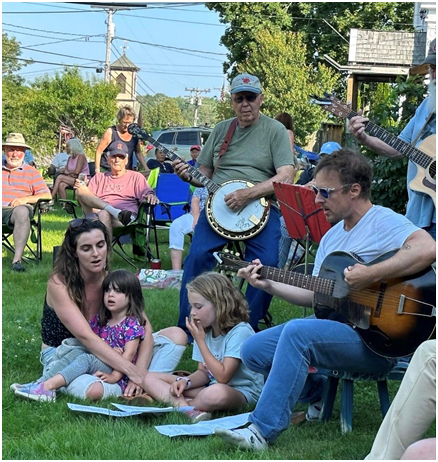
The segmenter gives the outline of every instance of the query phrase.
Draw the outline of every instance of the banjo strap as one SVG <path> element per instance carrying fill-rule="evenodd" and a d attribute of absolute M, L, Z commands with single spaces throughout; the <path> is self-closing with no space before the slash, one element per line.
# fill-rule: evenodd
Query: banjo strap
<path fill-rule="evenodd" d="M 234 118 L 229 127 L 223 142 L 220 148 L 219 154 L 219 158 L 214 170 L 213 174 L 217 169 L 222 156 L 224 155 L 233 136 L 237 125 L 237 118 Z"/>

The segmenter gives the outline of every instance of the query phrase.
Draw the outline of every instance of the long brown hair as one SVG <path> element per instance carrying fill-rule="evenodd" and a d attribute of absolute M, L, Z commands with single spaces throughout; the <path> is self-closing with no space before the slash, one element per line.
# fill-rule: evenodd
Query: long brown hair
<path fill-rule="evenodd" d="M 198 276 L 186 286 L 188 291 L 197 293 L 212 303 L 216 310 L 216 315 L 220 332 L 224 335 L 241 322 L 249 322 L 249 317 L 248 304 L 242 293 L 237 289 L 227 277 L 219 273 L 213 272 L 207 272 Z"/>
<path fill-rule="evenodd" d="M 111 250 L 111 243 L 108 230 L 104 224 L 99 220 L 89 220 L 85 218 L 79 226 L 69 226 L 67 230 L 62 244 L 56 259 L 51 276 L 58 275 L 61 280 L 65 285 L 68 293 L 73 302 L 77 305 L 82 313 L 85 314 L 85 302 L 86 298 L 85 289 L 85 283 L 80 272 L 79 262 L 76 253 L 78 237 L 82 234 L 96 229 L 102 231 L 107 247 L 106 263 L 105 268 L 108 269 L 109 265 L 109 257 Z"/>

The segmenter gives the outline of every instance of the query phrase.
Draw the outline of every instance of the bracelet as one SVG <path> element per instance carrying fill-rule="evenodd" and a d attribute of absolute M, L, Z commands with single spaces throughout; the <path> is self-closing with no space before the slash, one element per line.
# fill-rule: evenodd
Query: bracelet
<path fill-rule="evenodd" d="M 186 377 L 185 377 L 180 376 L 176 378 L 176 381 L 179 381 L 185 379 L 187 383 L 185 389 L 188 389 L 191 385 L 191 380 Z"/>

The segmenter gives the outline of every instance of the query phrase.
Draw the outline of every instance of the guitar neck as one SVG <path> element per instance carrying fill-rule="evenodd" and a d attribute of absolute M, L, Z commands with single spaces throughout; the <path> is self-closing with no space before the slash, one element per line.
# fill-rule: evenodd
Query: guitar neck
<path fill-rule="evenodd" d="M 284 270 L 273 267 L 263 266 L 259 273 L 264 278 L 270 280 L 305 289 L 327 295 L 332 295 L 335 283 L 333 280 L 321 278 L 315 276 L 302 274 L 301 273 Z M 241 268 L 248 266 L 248 262 L 241 261 L 232 263 Z"/>
<path fill-rule="evenodd" d="M 426 169 L 427 169 L 434 159 L 425 153 L 417 149 L 410 144 L 391 134 L 389 132 L 370 121 L 365 126 L 366 131 L 371 135 L 376 137 L 381 140 L 386 144 L 393 148 L 416 164 Z M 348 119 L 358 115 L 355 111 L 351 111 L 347 116 Z"/>

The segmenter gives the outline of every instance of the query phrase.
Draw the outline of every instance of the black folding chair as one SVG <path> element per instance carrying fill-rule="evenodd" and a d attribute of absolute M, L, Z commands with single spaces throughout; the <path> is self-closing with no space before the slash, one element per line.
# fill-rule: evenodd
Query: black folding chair
<path fill-rule="evenodd" d="M 42 212 L 47 211 L 47 205 L 50 201 L 50 199 L 39 199 L 33 206 L 33 217 L 31 220 L 31 229 L 29 238 L 25 248 L 25 252 L 22 257 L 22 260 L 27 263 L 33 261 L 38 262 L 42 260 L 42 225 L 41 218 Z M 13 227 L 3 224 L 2 227 L 2 246 L 13 254 L 15 254 L 15 249 L 13 239 Z"/>

